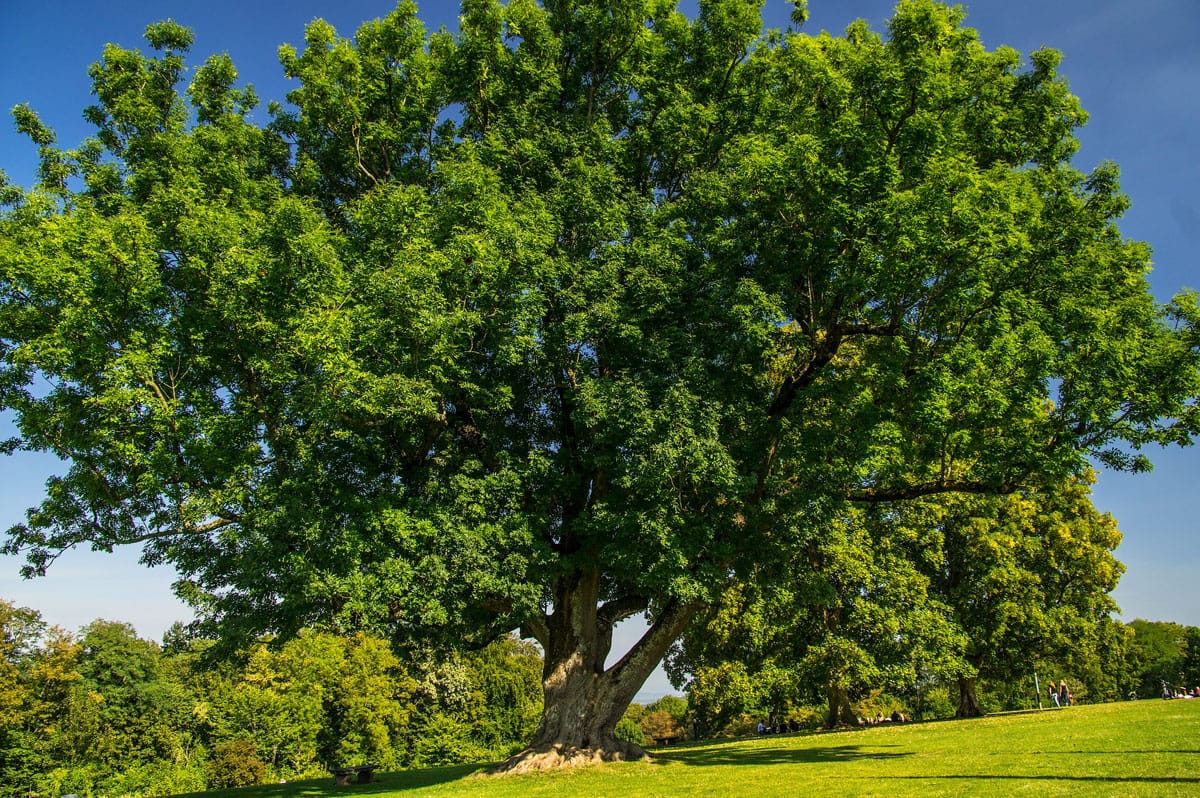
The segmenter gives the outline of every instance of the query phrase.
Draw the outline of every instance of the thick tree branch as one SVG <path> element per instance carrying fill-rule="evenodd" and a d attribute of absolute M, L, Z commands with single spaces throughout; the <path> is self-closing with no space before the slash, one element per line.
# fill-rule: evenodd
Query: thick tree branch
<path fill-rule="evenodd" d="M 549 647 L 549 629 L 545 617 L 533 617 L 525 620 L 519 630 L 522 637 L 531 637 L 541 646 L 544 651 Z"/>
<path fill-rule="evenodd" d="M 958 480 L 938 480 L 929 482 L 898 486 L 864 488 L 860 490 L 847 492 L 846 497 L 851 501 L 867 503 L 878 503 L 913 499 L 935 494 L 948 493 L 990 494 L 1001 495 L 1012 493 L 1021 487 L 1021 482 L 1011 481 L 997 484 L 989 482 Z"/>
<path fill-rule="evenodd" d="M 648 608 L 649 602 L 646 597 L 638 596 L 627 596 L 607 602 L 597 610 L 597 623 L 612 626 L 627 618 L 644 611 Z"/>
<path fill-rule="evenodd" d="M 239 519 L 235 518 L 217 518 L 202 524 L 179 527 L 151 532 L 133 537 L 107 542 L 113 545 L 127 545 L 175 536 L 184 536 L 203 535 L 237 523 Z"/>
<path fill-rule="evenodd" d="M 674 598 L 658 614 L 654 622 L 644 635 L 621 659 L 605 672 L 604 676 L 623 707 L 628 704 L 649 675 L 665 655 L 673 642 L 678 639 L 693 617 L 704 606 L 700 601 L 685 602 Z"/>
<path fill-rule="evenodd" d="M 768 415 L 772 418 L 781 418 L 787 413 L 800 391 L 813 383 L 822 369 L 830 363 L 836 354 L 841 342 L 840 332 L 835 329 L 831 331 L 818 346 L 802 371 L 785 378 L 768 408 Z"/>
<path fill-rule="evenodd" d="M 606 603 L 597 610 L 596 621 L 596 643 L 594 669 L 598 673 L 603 672 L 612 644 L 613 630 L 616 624 L 623 620 L 647 609 L 649 605 L 648 598 L 632 596 L 620 598 Z"/>

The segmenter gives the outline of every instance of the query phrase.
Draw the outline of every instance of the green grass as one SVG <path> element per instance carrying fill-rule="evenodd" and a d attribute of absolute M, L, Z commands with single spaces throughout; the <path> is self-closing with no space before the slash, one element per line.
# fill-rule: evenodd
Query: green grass
<path fill-rule="evenodd" d="M 335 788 L 330 779 L 204 794 L 206 798 L 326 798 L 449 796 L 504 798 L 548 796 L 717 796 L 727 798 L 738 796 L 935 796 L 1200 795 L 1200 701 L 1147 701 L 1078 707 L 1063 710 L 995 716 L 978 720 L 879 727 L 843 732 L 782 736 L 683 746 L 657 751 L 654 762 L 617 764 L 553 773 L 501 778 L 478 778 L 479 766 L 461 766 L 381 775 L 375 784 Z"/>

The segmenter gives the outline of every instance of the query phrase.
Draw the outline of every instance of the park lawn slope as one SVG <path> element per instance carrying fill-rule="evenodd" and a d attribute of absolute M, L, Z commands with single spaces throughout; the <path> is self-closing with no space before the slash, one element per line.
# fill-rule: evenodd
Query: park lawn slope
<path fill-rule="evenodd" d="M 758 796 L 767 795 L 836 796 L 1085 795 L 1157 795 L 1200 794 L 1200 701 L 1145 701 L 986 717 L 979 720 L 897 725 L 841 732 L 759 738 L 661 749 L 653 762 L 604 765 L 560 772 L 498 778 L 477 777 L 480 767 L 465 766 L 383 774 L 375 784 L 335 788 L 331 779 L 205 794 L 207 798 L 312 798 L 364 796 L 465 796 L 469 798 L 508 798 L 546 796 Z"/>

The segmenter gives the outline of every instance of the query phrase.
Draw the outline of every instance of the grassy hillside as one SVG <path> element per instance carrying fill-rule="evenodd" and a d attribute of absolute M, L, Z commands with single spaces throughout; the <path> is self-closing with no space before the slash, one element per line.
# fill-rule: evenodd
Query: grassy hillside
<path fill-rule="evenodd" d="M 280 798 L 462 796 L 482 798 L 512 798 L 534 796 L 717 796 L 725 798 L 736 796 L 938 796 L 1171 795 L 1200 794 L 1200 701 L 1146 701 L 1079 707 L 1064 710 L 990 717 L 981 720 L 879 727 L 855 731 L 762 738 L 661 749 L 653 762 L 603 766 L 567 772 L 507 778 L 477 778 L 478 767 L 466 766 L 381 775 L 376 784 L 335 788 L 330 779 L 204 794 L 206 798 Z"/>

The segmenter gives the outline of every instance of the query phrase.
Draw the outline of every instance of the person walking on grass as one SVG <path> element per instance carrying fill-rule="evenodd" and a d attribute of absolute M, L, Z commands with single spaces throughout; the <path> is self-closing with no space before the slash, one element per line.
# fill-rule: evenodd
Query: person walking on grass
<path fill-rule="evenodd" d="M 1048 684 L 1048 691 L 1051 701 L 1055 707 L 1060 707 L 1058 691 L 1055 683 L 1052 679 Z"/>
<path fill-rule="evenodd" d="M 1071 695 L 1065 680 L 1062 680 L 1059 685 L 1058 702 L 1060 706 L 1065 707 L 1070 706 L 1071 700 Z"/>

